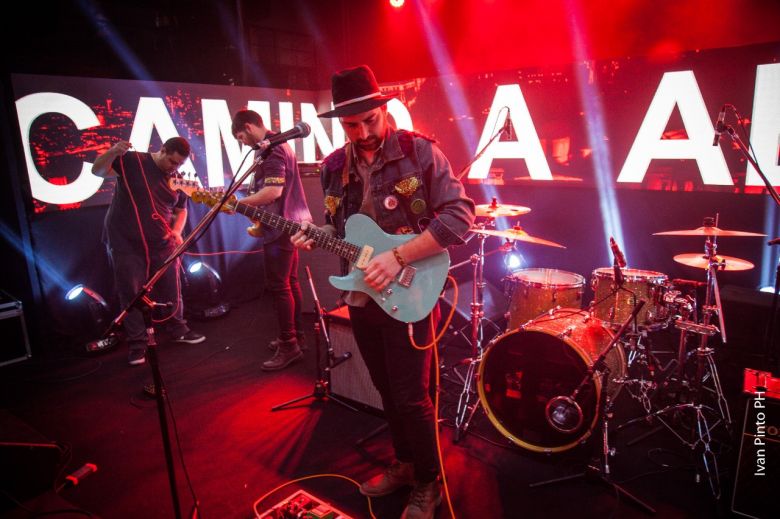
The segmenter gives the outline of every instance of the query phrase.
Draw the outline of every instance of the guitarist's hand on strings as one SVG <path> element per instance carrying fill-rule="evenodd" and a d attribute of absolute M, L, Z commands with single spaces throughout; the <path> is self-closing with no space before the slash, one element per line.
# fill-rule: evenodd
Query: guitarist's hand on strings
<path fill-rule="evenodd" d="M 374 290 L 381 291 L 391 283 L 401 270 L 401 267 L 392 251 L 385 251 L 372 258 L 365 269 L 364 282 Z"/>

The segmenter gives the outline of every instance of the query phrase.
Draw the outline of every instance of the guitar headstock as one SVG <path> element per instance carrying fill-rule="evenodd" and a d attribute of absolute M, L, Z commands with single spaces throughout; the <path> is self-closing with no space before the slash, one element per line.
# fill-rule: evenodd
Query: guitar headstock
<path fill-rule="evenodd" d="M 211 189 L 205 189 L 199 185 L 197 181 L 173 177 L 169 179 L 169 185 L 172 190 L 176 190 L 184 192 L 194 203 L 201 203 L 212 207 L 220 202 L 224 194 L 223 190 Z M 236 197 L 232 196 L 220 210 L 230 212 L 235 209 Z"/>
<path fill-rule="evenodd" d="M 188 180 L 178 175 L 170 177 L 168 183 L 171 190 L 184 192 L 187 196 L 192 197 L 193 193 L 203 189 L 197 180 Z"/>

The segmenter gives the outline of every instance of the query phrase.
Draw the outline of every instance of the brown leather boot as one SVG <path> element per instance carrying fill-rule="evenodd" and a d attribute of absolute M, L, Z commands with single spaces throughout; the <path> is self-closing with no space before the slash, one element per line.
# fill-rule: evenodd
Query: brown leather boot
<path fill-rule="evenodd" d="M 435 480 L 424 484 L 416 483 L 410 495 L 409 501 L 400 519 L 433 519 L 436 509 L 442 501 L 442 491 L 440 482 Z"/>
<path fill-rule="evenodd" d="M 414 482 L 414 467 L 412 463 L 405 463 L 395 460 L 384 472 L 373 477 L 360 485 L 360 493 L 365 496 L 376 497 L 388 495 L 405 486 L 411 486 Z"/>
<path fill-rule="evenodd" d="M 299 348 L 304 352 L 308 349 L 307 345 L 305 341 L 305 336 L 303 332 L 297 332 L 296 337 L 298 344 Z M 279 347 L 282 342 L 282 338 L 276 338 L 269 342 L 268 347 L 270 351 L 276 351 Z"/>
<path fill-rule="evenodd" d="M 279 347 L 271 358 L 262 364 L 261 369 L 265 371 L 272 371 L 284 369 L 289 365 L 302 357 L 303 353 L 297 343 L 296 339 L 293 339 L 285 341 L 281 341 Z"/>

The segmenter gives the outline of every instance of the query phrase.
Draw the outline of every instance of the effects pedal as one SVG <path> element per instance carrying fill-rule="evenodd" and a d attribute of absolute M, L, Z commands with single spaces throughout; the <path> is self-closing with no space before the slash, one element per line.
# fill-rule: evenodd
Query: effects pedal
<path fill-rule="evenodd" d="M 263 512 L 256 515 L 257 519 L 354 519 L 343 513 L 322 500 L 313 496 L 305 491 L 299 490 L 294 493 L 275 505 Z M 257 510 L 257 502 L 254 509 Z"/>

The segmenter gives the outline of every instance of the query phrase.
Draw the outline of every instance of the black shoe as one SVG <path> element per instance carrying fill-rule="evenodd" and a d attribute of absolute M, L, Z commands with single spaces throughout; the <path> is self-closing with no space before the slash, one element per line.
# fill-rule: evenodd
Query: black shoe
<path fill-rule="evenodd" d="M 141 365 L 145 364 L 146 360 L 146 349 L 131 349 L 128 354 L 128 363 L 132 366 Z"/>
<path fill-rule="evenodd" d="M 205 336 L 197 333 L 190 330 L 185 334 L 172 340 L 175 342 L 180 343 L 195 344 L 201 343 L 207 340 Z"/>

